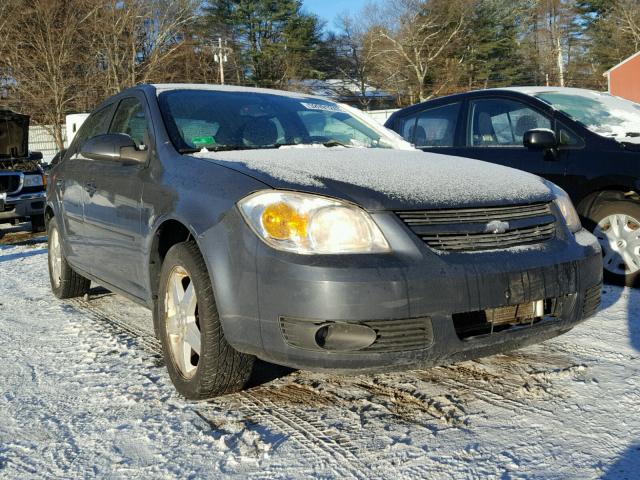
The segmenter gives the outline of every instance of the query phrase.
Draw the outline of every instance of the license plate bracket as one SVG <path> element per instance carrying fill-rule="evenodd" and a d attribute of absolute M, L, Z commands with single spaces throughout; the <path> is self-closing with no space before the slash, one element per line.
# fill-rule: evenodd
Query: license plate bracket
<path fill-rule="evenodd" d="M 493 326 L 504 325 L 514 325 L 532 323 L 537 318 L 544 317 L 544 300 L 536 300 L 536 301 L 490 309 L 485 310 L 486 318 L 487 322 Z"/>

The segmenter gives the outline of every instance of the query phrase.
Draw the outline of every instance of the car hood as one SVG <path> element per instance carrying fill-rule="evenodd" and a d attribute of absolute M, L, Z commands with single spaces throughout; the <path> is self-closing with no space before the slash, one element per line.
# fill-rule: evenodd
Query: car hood
<path fill-rule="evenodd" d="M 531 203 L 551 200 L 554 196 L 541 178 L 521 171 L 471 159 L 409 150 L 342 148 L 319 148 L 290 148 L 230 151 L 226 152 L 200 152 L 193 155 L 246 174 L 273 188 L 312 192 L 344 199 L 358 204 L 369 210 L 392 210 L 455 207 L 473 207 Z"/>
<path fill-rule="evenodd" d="M 28 156 L 28 144 L 29 116 L 23 115 L 7 110 L 0 110 L 0 161 L 15 159 L 22 159 Z"/>

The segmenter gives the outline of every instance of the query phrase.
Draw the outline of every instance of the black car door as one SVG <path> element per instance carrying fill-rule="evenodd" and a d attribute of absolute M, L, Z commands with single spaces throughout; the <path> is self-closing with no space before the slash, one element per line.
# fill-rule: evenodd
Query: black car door
<path fill-rule="evenodd" d="M 118 160 L 97 160 L 93 162 L 88 181 L 88 200 L 85 204 L 85 218 L 87 235 L 95 249 L 94 275 L 105 282 L 121 289 L 138 298 L 144 298 L 144 276 L 142 248 L 143 240 L 141 232 L 141 205 L 143 181 L 147 168 L 146 162 L 135 163 Z M 128 97 L 120 100 L 108 133 L 123 133 L 130 136 L 139 150 L 148 150 L 147 144 L 149 124 L 146 108 L 146 99 L 142 95 Z"/>
<path fill-rule="evenodd" d="M 524 133 L 534 128 L 556 129 L 553 116 L 529 103 L 516 99 L 497 96 L 488 96 L 468 100 L 467 112 L 462 145 L 455 151 L 457 155 L 499 164 L 537 174 L 561 185 L 565 183 L 567 164 L 571 153 L 571 149 L 559 149 L 554 156 L 544 151 L 525 148 L 523 142 Z"/>

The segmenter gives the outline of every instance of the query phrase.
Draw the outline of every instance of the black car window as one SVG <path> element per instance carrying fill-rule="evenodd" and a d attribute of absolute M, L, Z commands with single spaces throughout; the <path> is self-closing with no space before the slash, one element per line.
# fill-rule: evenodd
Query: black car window
<path fill-rule="evenodd" d="M 455 129 L 461 105 L 461 103 L 456 103 L 430 108 L 413 115 L 401 119 L 399 131 L 402 136 L 408 141 L 418 147 L 454 147 L 454 141 Z"/>
<path fill-rule="evenodd" d="M 138 148 L 145 146 L 145 138 L 147 131 L 147 122 L 143 106 L 137 98 L 132 97 L 123 99 L 118 106 L 116 113 L 109 132 L 112 133 L 121 133 L 129 135 L 134 141 Z"/>
<path fill-rule="evenodd" d="M 545 116 L 523 103 L 514 100 L 495 98 L 497 99 L 484 99 L 472 101 L 470 105 L 471 113 L 470 117 L 471 121 L 469 132 L 469 145 L 476 147 L 489 147 L 516 146 L 523 147 L 523 139 L 524 133 L 532 129 L 539 128 L 551 129 L 551 120 Z"/>
<path fill-rule="evenodd" d="M 85 141 L 97 135 L 107 133 L 112 117 L 115 105 L 111 104 L 91 114 L 85 121 L 80 128 L 74 139 L 73 143 L 74 147 L 70 154 L 76 153 L 81 147 Z"/>
<path fill-rule="evenodd" d="M 556 121 L 558 138 L 560 146 L 571 147 L 582 146 L 584 143 L 583 139 L 559 121 Z"/>

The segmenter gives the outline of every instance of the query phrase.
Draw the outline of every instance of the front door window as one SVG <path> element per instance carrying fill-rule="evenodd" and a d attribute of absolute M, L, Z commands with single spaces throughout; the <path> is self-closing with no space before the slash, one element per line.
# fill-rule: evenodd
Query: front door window
<path fill-rule="evenodd" d="M 469 145 L 475 147 L 523 147 L 523 137 L 527 131 L 538 128 L 551 129 L 552 125 L 549 118 L 524 104 L 518 101 L 497 98 L 471 101 L 470 111 L 471 127 L 469 131 Z"/>

